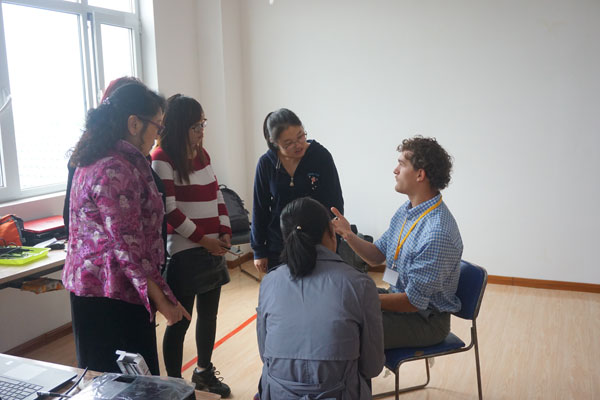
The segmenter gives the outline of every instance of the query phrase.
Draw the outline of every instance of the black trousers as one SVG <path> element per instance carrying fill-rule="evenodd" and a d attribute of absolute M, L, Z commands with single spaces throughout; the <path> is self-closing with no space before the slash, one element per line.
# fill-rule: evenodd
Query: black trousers
<path fill-rule="evenodd" d="M 198 359 L 197 363 L 200 367 L 207 368 L 210 364 L 215 341 L 218 307 L 221 290 L 221 286 L 202 294 L 182 296 L 174 293 L 183 306 L 191 315 L 193 311 L 194 300 L 196 300 L 197 321 L 196 322 L 196 343 Z M 184 318 L 177 323 L 166 328 L 163 343 L 163 352 L 166 370 L 168 375 L 172 377 L 181 377 L 181 373 L 183 353 L 183 345 L 186 333 L 191 322 Z"/>
<path fill-rule="evenodd" d="M 150 321 L 150 315 L 143 305 L 131 304 L 123 301 L 101 297 L 81 297 L 70 293 L 72 321 L 78 366 L 101 372 L 121 372 L 116 362 L 118 356 L 114 353 L 118 350 L 141 354 L 144 358 L 152 375 L 160 375 L 156 339 L 155 323 Z"/>

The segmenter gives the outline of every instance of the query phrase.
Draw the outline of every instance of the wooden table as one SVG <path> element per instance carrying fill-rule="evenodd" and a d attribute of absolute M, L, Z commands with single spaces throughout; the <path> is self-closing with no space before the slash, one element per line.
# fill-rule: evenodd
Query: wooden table
<path fill-rule="evenodd" d="M 61 270 L 63 267 L 66 256 L 66 252 L 63 250 L 52 250 L 47 254 L 49 256 L 21 266 L 12 266 L 0 265 L 0 289 L 11 287 L 19 288 L 23 280 L 37 278 Z"/>
<path fill-rule="evenodd" d="M 72 372 L 78 375 L 73 381 L 77 380 L 83 371 L 82 369 L 59 364 L 52 363 L 35 360 L 30 360 L 33 364 L 48 368 L 55 368 Z M 196 400 L 217 400 L 221 398 L 219 395 L 211 393 L 195 390 Z M 89 384 L 93 379 L 103 374 L 102 373 L 88 370 L 83 380 L 85 385 Z M 71 383 L 68 383 L 58 390 L 59 393 L 63 393 L 67 391 L 71 385 Z M 4 354 L 4 356 L 16 359 L 24 359 L 21 357 L 13 356 Z M 78 389 L 74 389 L 73 394 L 77 393 Z"/>

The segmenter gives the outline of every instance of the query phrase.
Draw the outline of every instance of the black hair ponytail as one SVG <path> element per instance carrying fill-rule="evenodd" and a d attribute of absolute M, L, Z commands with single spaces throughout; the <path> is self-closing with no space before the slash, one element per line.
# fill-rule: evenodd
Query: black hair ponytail
<path fill-rule="evenodd" d="M 290 110 L 285 108 L 282 108 L 267 114 L 263 124 L 263 134 L 269 148 L 274 151 L 277 151 L 277 147 L 276 143 L 281 133 L 291 126 L 302 126 L 302 122 L 295 113 Z"/>
<path fill-rule="evenodd" d="M 271 141 L 270 136 L 268 125 L 268 123 L 269 117 L 274 113 L 272 112 L 271 112 L 267 114 L 263 123 L 263 134 L 266 141 L 269 149 L 275 151 L 277 150 L 277 146 Z"/>
<path fill-rule="evenodd" d="M 280 221 L 281 229 L 284 239 L 284 249 L 281 256 L 281 261 L 287 264 L 293 278 L 301 278 L 310 274 L 315 269 L 317 253 L 316 246 L 321 243 L 324 234 L 330 229 L 329 224 L 329 213 L 323 205 L 317 201 L 308 197 L 304 197 L 293 201 L 286 206 L 282 211 Z"/>

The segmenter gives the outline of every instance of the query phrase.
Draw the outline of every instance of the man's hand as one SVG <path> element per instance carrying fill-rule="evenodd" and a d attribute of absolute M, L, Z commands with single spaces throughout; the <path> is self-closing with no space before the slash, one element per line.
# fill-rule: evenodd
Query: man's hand
<path fill-rule="evenodd" d="M 254 260 L 254 264 L 258 272 L 266 273 L 267 272 L 268 264 L 268 259 L 266 258 L 262 258 L 260 259 L 256 259 Z"/>
<path fill-rule="evenodd" d="M 348 239 L 348 235 L 352 234 L 351 226 L 348 220 L 341 214 L 337 208 L 331 206 L 331 212 L 336 216 L 332 221 L 332 223 L 336 233 L 346 240 Z"/>
<path fill-rule="evenodd" d="M 332 207 L 331 211 L 335 216 L 332 222 L 335 232 L 341 236 L 347 243 L 358 255 L 360 257 L 371 266 L 382 264 L 385 260 L 385 256 L 375 245 L 360 238 L 352 232 L 350 223 L 339 211 L 336 207 Z"/>

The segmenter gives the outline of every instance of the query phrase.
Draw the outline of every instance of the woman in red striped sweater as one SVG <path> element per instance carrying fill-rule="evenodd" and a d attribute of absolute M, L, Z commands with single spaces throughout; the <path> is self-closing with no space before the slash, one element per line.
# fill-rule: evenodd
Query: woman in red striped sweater
<path fill-rule="evenodd" d="M 230 279 L 223 255 L 230 246 L 231 232 L 229 219 L 223 196 L 210 162 L 210 157 L 202 145 L 206 120 L 202 107 L 195 99 L 178 94 L 169 98 L 164 119 L 165 128 L 160 136 L 159 145 L 152 153 L 152 167 L 164 183 L 166 195 L 167 239 L 167 250 L 171 257 L 166 270 L 166 279 L 178 300 L 191 313 L 196 299 L 197 320 L 196 325 L 197 366 L 191 378 L 197 389 L 213 392 L 225 397 L 229 396 L 230 388 L 215 376 L 215 369 L 211 362 L 212 351 L 215 339 L 217 312 L 221 289 Z M 163 354 L 168 376 L 181 377 L 183 342 L 190 322 L 186 320 L 166 328 L 163 344 Z"/>

